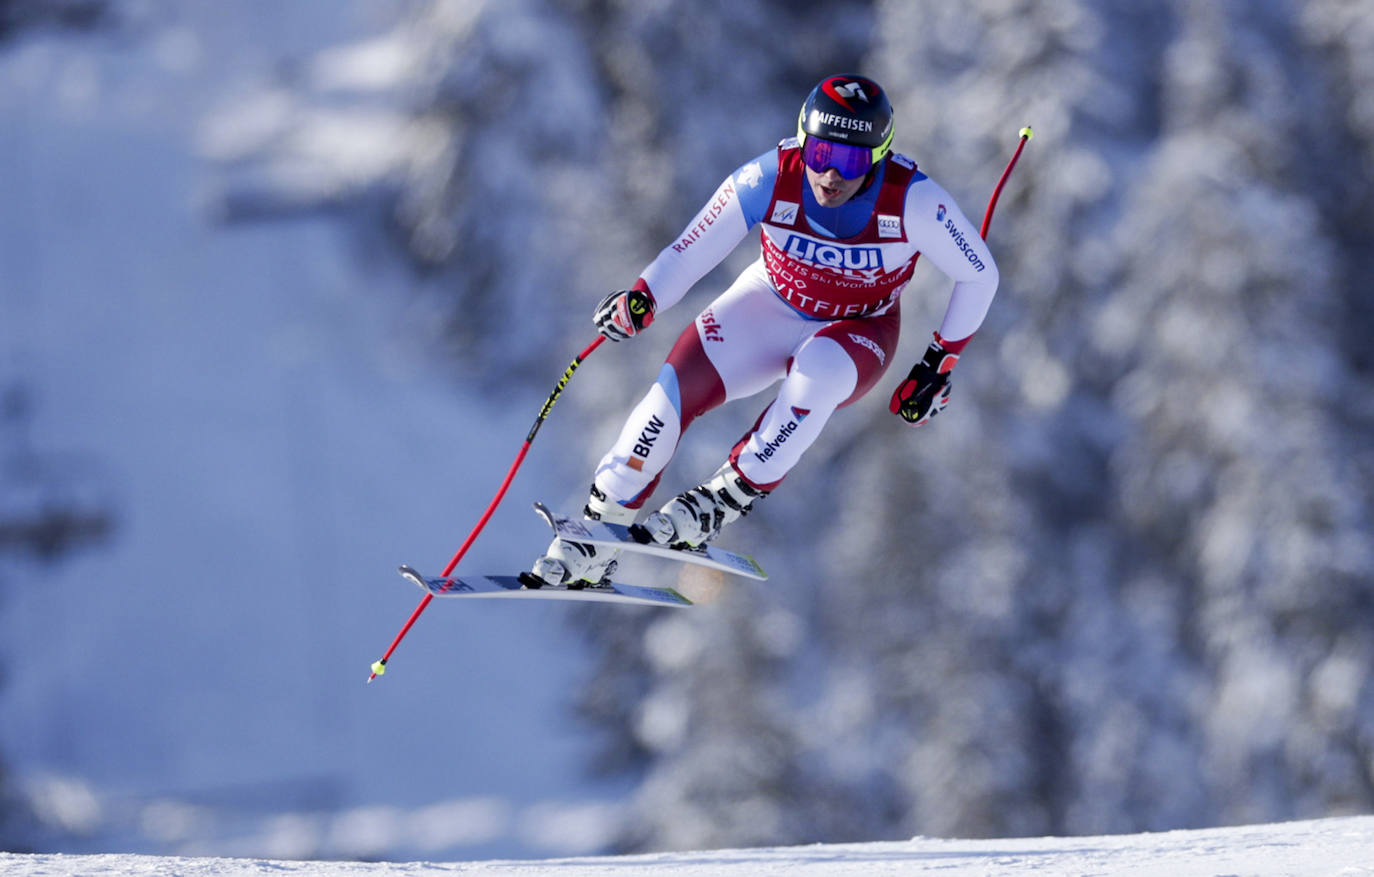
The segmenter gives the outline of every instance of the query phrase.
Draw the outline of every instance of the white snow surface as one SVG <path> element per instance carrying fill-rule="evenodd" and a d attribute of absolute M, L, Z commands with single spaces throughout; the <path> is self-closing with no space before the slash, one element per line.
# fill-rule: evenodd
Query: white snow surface
<path fill-rule="evenodd" d="M 1278 824 L 1129 835 L 1066 838 L 958 839 L 917 838 L 900 842 L 805 846 L 542 860 L 434 863 L 298 862 L 244 859 L 98 855 L 0 855 L 0 877 L 74 875 L 183 875 L 187 877 L 270 874 L 335 875 L 451 873 L 529 877 L 567 877 L 571 875 L 676 875 L 680 877 L 716 877 L 722 875 L 871 875 L 939 874 L 945 877 L 966 875 L 1071 874 L 1118 875 L 1294 875 L 1374 875 L 1374 817 L 1364 816 Z"/>

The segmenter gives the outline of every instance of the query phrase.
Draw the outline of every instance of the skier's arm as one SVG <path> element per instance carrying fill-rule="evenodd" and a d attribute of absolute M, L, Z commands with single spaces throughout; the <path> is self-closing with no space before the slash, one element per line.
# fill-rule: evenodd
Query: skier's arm
<path fill-rule="evenodd" d="M 743 165 L 723 181 L 705 205 L 683 230 L 642 272 L 634 288 L 651 293 L 657 309 L 662 310 L 677 304 L 697 281 L 727 257 L 744 237 L 760 220 L 768 206 L 777 172 L 777 149 L 771 149 Z"/>
<path fill-rule="evenodd" d="M 640 275 L 640 281 L 651 293 L 659 310 L 664 310 L 678 303 L 692 286 L 717 265 L 741 242 L 749 228 L 744 215 L 732 176 L 723 181 L 711 198 L 692 219 L 674 241 L 665 247 Z"/>
<path fill-rule="evenodd" d="M 922 425 L 942 411 L 949 401 L 951 386 L 950 375 L 962 351 L 984 320 L 999 285 L 999 272 L 986 244 L 946 191 L 927 178 L 914 184 L 908 194 L 904 220 L 909 234 L 913 235 L 922 254 L 955 282 L 942 324 L 925 354 L 895 391 L 890 402 L 890 411 L 916 426 Z"/>
<path fill-rule="evenodd" d="M 751 166 L 747 164 L 723 181 L 708 202 L 691 221 L 674 242 L 665 247 L 644 270 L 631 289 L 613 292 L 600 302 L 594 314 L 594 321 L 602 335 L 615 342 L 631 337 L 652 323 L 658 311 L 669 308 L 679 302 L 693 285 L 718 264 L 734 249 L 758 219 L 751 219 L 739 196 L 736 179 Z M 756 183 L 757 176 L 746 175 L 745 179 Z"/>
<path fill-rule="evenodd" d="M 658 311 L 667 309 L 680 301 L 698 280 L 723 260 L 743 238 L 750 226 L 741 207 L 733 175 L 724 180 L 710 199 L 673 243 L 664 248 L 644 270 L 631 289 L 613 292 L 599 303 L 594 313 L 594 321 L 601 334 L 612 341 L 625 340 L 652 324 Z"/>
<path fill-rule="evenodd" d="M 1000 278 L 997 266 L 986 244 L 978 234 L 978 227 L 966 218 L 949 194 L 929 178 L 913 184 L 909 192 L 904 218 L 908 232 L 913 235 L 923 256 L 955 282 L 939 333 L 946 350 L 957 354 L 982 324 L 996 293 Z"/>
<path fill-rule="evenodd" d="M 761 219 L 769 204 L 777 173 L 777 150 L 773 149 L 744 164 L 723 181 L 711 198 L 674 241 L 664 248 L 644 270 L 631 289 L 614 292 L 601 301 L 594 314 L 596 325 L 604 336 L 616 341 L 631 337 L 652 323 L 657 311 L 671 307 L 680 301 L 692 286 L 726 257 Z"/>

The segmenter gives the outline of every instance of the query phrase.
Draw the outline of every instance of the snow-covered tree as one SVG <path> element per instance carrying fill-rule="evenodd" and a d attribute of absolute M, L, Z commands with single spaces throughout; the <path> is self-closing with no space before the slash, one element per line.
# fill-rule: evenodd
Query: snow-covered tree
<path fill-rule="evenodd" d="M 602 767 L 624 769 L 640 783 L 625 848 L 795 842 L 921 833 L 974 835 L 1147 830 L 1374 808 L 1371 587 L 1373 305 L 1363 286 L 1374 265 L 1373 15 L 1361 0 L 1117 4 L 1096 0 L 847 3 L 806 10 L 781 2 L 696 4 L 523 0 L 515 3 L 426 3 L 384 39 L 331 52 L 212 117 L 203 142 L 224 173 L 220 210 L 238 219 L 323 207 L 344 211 L 369 241 L 390 240 L 469 364 L 501 348 L 541 375 L 589 335 L 586 313 L 604 291 L 627 283 L 734 167 L 790 133 L 804 91 L 823 74 L 851 69 L 874 75 L 894 95 L 898 144 L 976 218 L 1024 123 L 1037 131 L 991 225 L 1003 290 L 955 375 L 954 404 L 933 426 L 912 433 L 886 412 L 886 395 L 940 322 L 949 282 L 923 267 L 906 294 L 904 351 L 880 390 L 837 416 L 808 458 L 758 513 L 729 531 L 774 572 L 768 586 L 734 583 L 704 608 L 666 617 L 593 611 L 578 615 L 599 662 L 577 701 L 579 714 L 606 735 Z M 641 340 L 598 356 L 610 377 L 562 405 L 582 425 L 587 471 L 684 323 L 754 251 L 748 244 Z M 733 406 L 698 422 L 664 481 L 665 496 L 705 474 L 758 411 Z"/>

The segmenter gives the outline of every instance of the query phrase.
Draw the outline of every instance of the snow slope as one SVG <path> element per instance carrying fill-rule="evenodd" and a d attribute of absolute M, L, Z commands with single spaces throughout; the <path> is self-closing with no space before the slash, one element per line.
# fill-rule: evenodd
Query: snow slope
<path fill-rule="evenodd" d="M 399 875 L 421 873 L 452 873 L 525 877 L 570 877 L 574 875 L 671 875 L 685 877 L 796 875 L 895 875 L 938 874 L 947 877 L 970 875 L 1083 874 L 1188 877 L 1208 875 L 1291 875 L 1295 877 L 1374 874 L 1374 817 L 1352 817 L 1280 824 L 1118 836 L 965 840 L 921 838 L 900 842 L 668 853 L 636 856 L 463 863 L 286 862 L 242 859 L 122 856 L 0 855 L 0 877 L 55 877 L 59 875 L 179 875 L 197 877 L 291 873 L 301 875 Z"/>

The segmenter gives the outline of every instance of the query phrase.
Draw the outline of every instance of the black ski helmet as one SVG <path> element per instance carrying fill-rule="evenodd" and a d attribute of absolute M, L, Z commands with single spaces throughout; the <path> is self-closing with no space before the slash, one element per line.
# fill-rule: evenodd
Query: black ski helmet
<path fill-rule="evenodd" d="M 798 139 L 804 141 L 807 136 L 871 148 L 874 165 L 882 160 L 890 150 L 895 131 L 893 110 L 885 91 L 873 80 L 857 75 L 833 75 L 823 80 L 808 95 L 799 114 Z"/>

